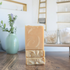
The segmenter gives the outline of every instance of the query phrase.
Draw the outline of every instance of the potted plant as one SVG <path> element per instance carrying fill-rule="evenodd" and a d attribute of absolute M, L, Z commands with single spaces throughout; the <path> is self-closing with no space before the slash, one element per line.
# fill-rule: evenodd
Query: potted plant
<path fill-rule="evenodd" d="M 6 24 L 2 22 L 4 21 L 1 21 L 1 23 L 0 27 L 1 27 L 3 31 L 8 32 L 9 32 L 9 34 L 6 39 L 6 52 L 10 54 L 16 54 L 18 51 L 19 45 L 17 37 L 15 33 L 16 32 L 16 28 L 13 26 L 15 21 L 17 17 L 18 16 L 13 16 L 13 14 L 8 14 L 9 18 L 9 21 L 10 29 L 6 28 Z"/>

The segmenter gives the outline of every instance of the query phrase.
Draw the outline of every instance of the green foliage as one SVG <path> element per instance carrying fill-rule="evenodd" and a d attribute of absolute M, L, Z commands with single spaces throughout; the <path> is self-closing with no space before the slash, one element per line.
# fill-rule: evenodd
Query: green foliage
<path fill-rule="evenodd" d="M 14 27 L 13 26 L 10 30 L 12 34 L 14 30 Z"/>
<path fill-rule="evenodd" d="M 3 20 L 1 20 L 1 24 L 3 24 Z"/>
<path fill-rule="evenodd" d="M 2 2 L 0 2 L 0 5 L 2 5 Z"/>
<path fill-rule="evenodd" d="M 14 16 L 13 18 L 13 14 L 8 14 L 9 18 L 9 24 L 11 28 L 10 29 L 9 31 L 7 27 L 6 29 L 6 24 L 2 22 L 4 21 L 2 19 L 1 22 L 0 28 L 1 27 L 3 31 L 5 31 L 13 33 L 15 32 L 13 31 L 17 29 L 13 27 L 15 21 L 17 17 L 18 16 Z"/>
<path fill-rule="evenodd" d="M 6 24 L 4 24 L 4 30 L 6 28 Z"/>
<path fill-rule="evenodd" d="M 1 22 L 0 28 L 1 27 L 3 31 L 6 31 L 6 24 L 4 23 L 3 25 L 3 19 Z M 8 31 L 7 30 L 7 32 L 8 32 Z"/>

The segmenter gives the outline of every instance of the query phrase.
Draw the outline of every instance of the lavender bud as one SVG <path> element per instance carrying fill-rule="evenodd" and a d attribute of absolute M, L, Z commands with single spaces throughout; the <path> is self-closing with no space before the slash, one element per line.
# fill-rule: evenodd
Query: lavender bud
<path fill-rule="evenodd" d="M 11 18 L 13 21 L 13 14 L 11 14 Z"/>

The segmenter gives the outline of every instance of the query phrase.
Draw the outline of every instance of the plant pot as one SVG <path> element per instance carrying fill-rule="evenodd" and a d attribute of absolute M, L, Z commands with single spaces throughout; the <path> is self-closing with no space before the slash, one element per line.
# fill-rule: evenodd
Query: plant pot
<path fill-rule="evenodd" d="M 12 33 L 11 33 L 7 36 L 6 41 L 6 52 L 9 54 L 16 54 L 17 53 L 19 48 L 19 44 L 16 34 Z"/>

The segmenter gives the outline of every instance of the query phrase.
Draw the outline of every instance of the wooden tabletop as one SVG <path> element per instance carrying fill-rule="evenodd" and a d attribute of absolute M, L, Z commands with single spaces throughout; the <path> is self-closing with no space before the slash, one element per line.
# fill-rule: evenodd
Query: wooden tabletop
<path fill-rule="evenodd" d="M 70 54 L 67 52 L 47 52 L 45 53 L 46 57 L 45 55 L 46 60 L 46 64 L 45 65 L 33 66 L 27 66 L 25 63 L 25 53 L 23 52 L 19 52 L 19 53 L 14 55 L 10 55 L 5 53 L 0 53 L 0 70 L 70 70 L 70 57 L 68 55 Z"/>

